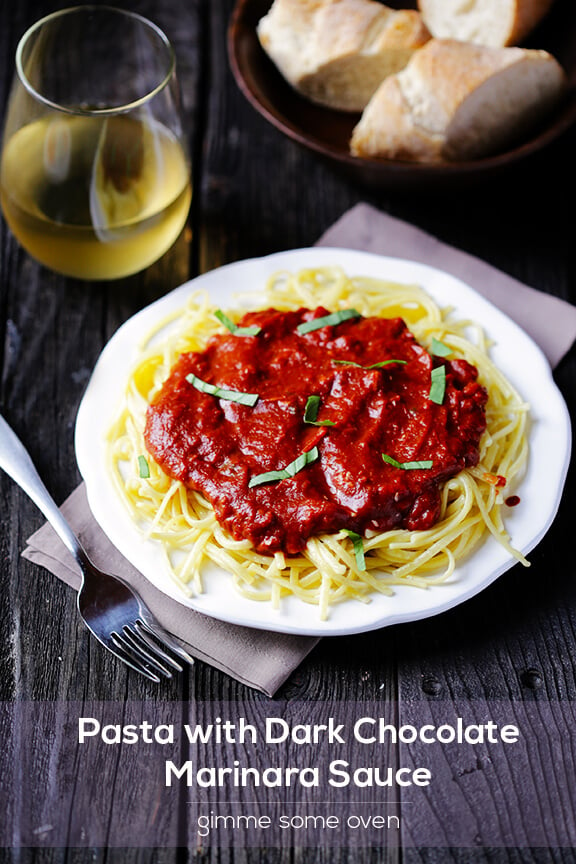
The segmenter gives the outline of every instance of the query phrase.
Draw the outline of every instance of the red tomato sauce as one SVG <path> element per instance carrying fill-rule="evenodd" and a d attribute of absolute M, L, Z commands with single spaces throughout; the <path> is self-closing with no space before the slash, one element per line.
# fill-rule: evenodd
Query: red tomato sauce
<path fill-rule="evenodd" d="M 168 475 L 203 493 L 213 506 L 219 523 L 236 539 L 249 539 L 258 552 L 300 553 L 311 536 L 347 528 L 360 534 L 397 528 L 428 529 L 439 519 L 441 484 L 464 468 L 477 464 L 480 438 L 485 429 L 486 390 L 477 382 L 477 369 L 465 360 L 433 357 L 417 342 L 401 318 L 354 318 L 301 335 L 296 328 L 300 323 L 329 314 L 322 307 L 286 312 L 271 309 L 246 314 L 238 325 L 258 325 L 262 330 L 253 337 L 228 333 L 212 337 L 203 352 L 182 354 L 148 410 L 145 432 L 147 450 Z M 292 477 L 249 487 L 250 480 L 264 472 L 280 470 L 316 445 L 320 457 Z M 228 401 L 197 389 L 186 377 L 191 374 L 209 384 L 260 396 L 253 407 Z M 432 368 L 445 366 L 445 393 L 440 405 L 429 399 Z M 321 397 L 317 420 L 331 420 L 334 426 L 315 426 L 303 421 L 309 395 Z M 432 460 L 432 468 L 404 469 L 385 462 L 382 453 L 401 463 Z M 364 367 L 387 360 L 406 361 L 370 369 Z"/>

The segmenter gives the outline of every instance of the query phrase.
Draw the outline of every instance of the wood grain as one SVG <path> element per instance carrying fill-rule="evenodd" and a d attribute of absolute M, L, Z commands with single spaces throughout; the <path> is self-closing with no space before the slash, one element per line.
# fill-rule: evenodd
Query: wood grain
<path fill-rule="evenodd" d="M 19 248 L 2 221 L 0 227 L 1 410 L 24 440 L 56 500 L 63 500 L 78 482 L 73 443 L 75 415 L 86 383 L 101 349 L 120 324 L 145 305 L 197 273 L 231 261 L 312 244 L 347 208 L 362 200 L 408 220 L 546 292 L 576 301 L 576 264 L 572 223 L 559 203 L 572 194 L 574 134 L 570 133 L 538 157 L 485 187 L 439 192 L 388 190 L 355 185 L 332 166 L 283 137 L 252 109 L 235 86 L 226 58 L 226 33 L 233 0 L 132 0 L 123 4 L 157 20 L 174 42 L 189 129 L 189 145 L 194 167 L 194 198 L 187 228 L 174 248 L 148 271 L 117 283 L 87 284 L 65 279 L 42 269 Z M 573 529 L 575 482 L 572 470 L 556 523 L 532 556 L 531 570 L 515 568 L 478 597 L 439 618 L 321 642 L 276 697 L 298 707 L 305 721 L 308 705 L 363 703 L 403 724 L 470 712 L 485 718 L 497 702 L 525 727 L 527 712 L 537 710 L 552 723 L 549 736 L 528 739 L 530 757 L 521 771 L 508 754 L 441 754 L 433 765 L 450 795 L 415 813 L 403 806 L 404 848 L 339 849 L 302 847 L 246 849 L 199 847 L 190 836 L 181 848 L 161 848 L 185 808 L 185 791 L 175 812 L 159 814 L 158 848 L 16 848 L 0 850 L 0 862 L 56 864 L 335 864 L 390 862 L 505 862 L 509 864 L 567 864 L 576 858 L 562 838 L 573 837 L 573 789 L 548 787 L 551 759 L 558 759 L 558 783 L 568 781 L 573 763 L 573 701 L 576 697 L 576 574 L 565 544 Z M 52 783 L 63 783 L 64 729 L 58 703 L 154 704 L 167 714 L 205 704 L 207 713 L 226 702 L 267 715 L 269 700 L 200 662 L 187 674 L 157 688 L 129 672 L 94 644 L 78 621 L 73 594 L 64 585 L 19 557 L 27 536 L 41 524 L 41 516 L 4 475 L 0 479 L 1 530 L 0 535 L 0 687 L 3 701 L 54 703 L 49 742 L 36 745 L 39 764 L 52 767 Z M 552 848 L 531 848 L 529 824 L 523 849 L 485 846 L 478 814 L 503 826 L 535 801 L 538 789 L 561 803 L 548 829 Z M 0 8 L 0 104 L 5 105 L 16 41 L 28 24 L 55 7 L 46 0 L 22 0 Z M 111 828 L 137 811 L 133 797 L 151 789 L 113 789 L 114 808 L 97 816 Z M 478 847 L 453 848 L 446 812 L 456 801 Z M 576 412 L 576 361 L 573 352 L 555 373 L 574 419 Z M 431 758 L 423 746 L 387 753 L 394 765 Z M 22 816 L 16 795 L 5 813 L 16 841 Z M 79 760 L 67 766 L 77 796 L 84 794 Z M 63 793 L 64 818 L 73 828 L 77 801 Z M 56 794 L 57 786 L 39 792 L 32 815 L 42 822 L 42 792 Z M 0 765 L 6 780 L 17 768 L 4 751 Z M 224 765 L 236 752 L 225 748 L 210 755 Z M 412 844 L 411 837 L 434 837 L 435 848 Z M 124 770 L 130 771 L 130 752 L 123 752 Z M 109 769 L 94 763 L 91 769 L 109 775 Z"/>

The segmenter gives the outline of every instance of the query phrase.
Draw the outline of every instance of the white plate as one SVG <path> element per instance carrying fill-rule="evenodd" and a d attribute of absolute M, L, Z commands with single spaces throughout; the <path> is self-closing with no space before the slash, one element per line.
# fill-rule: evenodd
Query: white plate
<path fill-rule="evenodd" d="M 515 563 L 499 543 L 490 538 L 444 583 L 427 589 L 399 586 L 392 597 L 375 595 L 368 605 L 352 600 L 334 607 L 327 622 L 319 621 L 317 609 L 289 596 L 276 611 L 265 602 L 246 600 L 237 594 L 227 573 L 212 567 L 206 579 L 206 594 L 189 600 L 166 574 L 157 541 L 144 541 L 115 491 L 106 468 L 104 437 L 116 413 L 140 343 L 160 318 L 183 306 L 191 290 L 206 289 L 215 306 L 231 305 L 238 291 L 253 291 L 264 285 L 268 277 L 279 269 L 292 270 L 338 264 L 350 275 L 365 275 L 420 285 L 442 306 L 453 306 L 457 317 L 479 321 L 495 344 L 491 352 L 494 361 L 531 405 L 530 456 L 528 470 L 518 491 L 522 502 L 507 513 L 506 524 L 516 548 L 527 554 L 541 540 L 554 518 L 559 505 L 570 457 L 571 433 L 568 411 L 542 352 L 518 326 L 464 283 L 441 271 L 417 263 L 341 249 L 314 248 L 286 252 L 230 264 L 190 281 L 135 315 L 119 329 L 101 354 L 79 410 L 76 429 L 76 453 L 93 514 L 116 548 L 158 588 L 181 603 L 216 618 L 243 625 L 275 631 L 314 635 L 338 635 L 360 632 L 427 617 L 449 609 L 481 591 Z"/>

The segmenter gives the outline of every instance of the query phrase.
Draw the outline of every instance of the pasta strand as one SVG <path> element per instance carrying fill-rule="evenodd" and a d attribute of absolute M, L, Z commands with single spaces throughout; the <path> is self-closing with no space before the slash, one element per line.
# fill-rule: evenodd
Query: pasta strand
<path fill-rule="evenodd" d="M 426 589 L 453 576 L 459 561 L 470 555 L 489 534 L 526 566 L 528 561 L 512 546 L 504 525 L 502 507 L 511 487 L 519 482 L 528 460 L 529 407 L 489 358 L 489 340 L 474 322 L 453 320 L 450 310 L 442 309 L 419 286 L 398 284 L 361 276 L 351 278 L 339 267 L 326 267 L 292 273 L 280 272 L 272 276 L 250 308 L 275 308 L 282 311 L 321 305 L 331 311 L 352 307 L 365 316 L 402 317 L 420 343 L 429 349 L 434 338 L 479 368 L 479 381 L 488 389 L 487 429 L 481 442 L 479 464 L 447 482 L 442 491 L 441 517 L 432 529 L 421 531 L 395 530 L 364 537 L 365 571 L 358 567 L 351 540 L 344 532 L 311 538 L 301 556 L 256 554 L 249 541 L 236 541 L 220 527 L 210 504 L 199 493 L 167 478 L 148 454 L 149 477 L 138 476 L 138 457 L 146 453 L 143 435 L 147 406 L 159 389 L 182 351 L 202 351 L 210 337 L 222 329 L 204 292 L 193 293 L 184 309 L 159 323 L 140 345 L 140 356 L 127 384 L 124 405 L 109 433 L 108 462 L 116 489 L 144 535 L 163 546 L 170 575 L 186 594 L 202 593 L 204 568 L 208 561 L 229 572 L 236 589 L 244 596 L 279 607 L 284 596 L 291 595 L 318 607 L 320 618 L 325 620 L 334 604 L 350 601 L 369 602 L 372 593 L 393 594 L 397 584 Z M 505 477 L 505 488 L 495 485 L 492 478 Z M 237 309 L 225 312 L 231 318 L 238 317 Z M 239 302 L 244 305 L 250 300 L 245 295 Z"/>

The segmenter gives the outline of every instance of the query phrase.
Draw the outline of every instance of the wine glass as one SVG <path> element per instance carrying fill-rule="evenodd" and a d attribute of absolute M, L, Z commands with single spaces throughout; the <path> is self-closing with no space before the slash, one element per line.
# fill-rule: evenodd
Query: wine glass
<path fill-rule="evenodd" d="M 7 223 L 22 246 L 38 261 L 61 274 L 86 279 L 116 279 L 142 270 L 160 257 L 176 240 L 186 221 L 191 199 L 190 166 L 185 142 L 173 48 L 165 35 L 155 24 L 135 13 L 106 6 L 81 6 L 56 12 L 35 23 L 21 38 L 16 53 L 16 73 L 10 94 L 4 130 L 0 174 L 0 200 Z"/>

